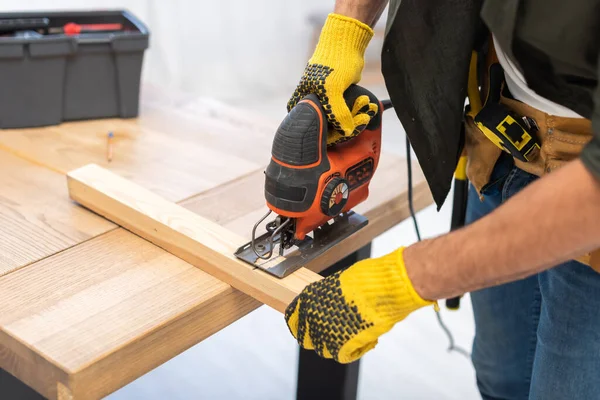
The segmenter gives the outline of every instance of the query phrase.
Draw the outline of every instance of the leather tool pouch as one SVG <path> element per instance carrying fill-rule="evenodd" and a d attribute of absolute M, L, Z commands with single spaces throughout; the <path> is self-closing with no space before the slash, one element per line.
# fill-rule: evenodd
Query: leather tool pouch
<path fill-rule="evenodd" d="M 583 118 L 567 118 L 550 115 L 519 101 L 502 96 L 500 102 L 506 106 L 517 115 L 531 118 L 537 125 L 537 138 L 540 143 L 540 148 L 526 161 L 515 158 L 515 165 L 525 171 L 540 177 L 555 170 L 578 157 L 585 146 L 593 138 L 591 120 Z M 467 168 L 467 177 L 479 194 L 489 180 L 493 169 L 502 151 L 499 147 L 490 140 L 474 122 L 472 117 L 467 114 L 465 121 L 465 151 L 468 157 Z M 600 273 L 600 249 L 577 259 L 579 261 L 590 266 Z M 489 82 L 484 74 L 484 81 L 481 86 L 486 92 Z M 492 46 L 492 57 L 488 57 L 488 72 L 490 63 L 496 58 Z"/>

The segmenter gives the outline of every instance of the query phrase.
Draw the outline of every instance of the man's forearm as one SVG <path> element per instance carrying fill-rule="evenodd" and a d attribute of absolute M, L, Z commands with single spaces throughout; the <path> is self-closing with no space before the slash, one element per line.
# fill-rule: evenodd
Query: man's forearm
<path fill-rule="evenodd" d="M 347 16 L 358 20 L 372 27 L 375 25 L 388 2 L 388 0 L 336 0 L 334 12 L 338 14 Z"/>
<path fill-rule="evenodd" d="M 471 291 L 523 278 L 547 269 L 600 247 L 600 182 L 577 160 L 530 185 L 489 215 L 462 229 L 434 239 L 423 241 L 407 248 L 403 253 L 409 276 L 416 290 L 423 298 L 432 300 L 456 296 Z"/>

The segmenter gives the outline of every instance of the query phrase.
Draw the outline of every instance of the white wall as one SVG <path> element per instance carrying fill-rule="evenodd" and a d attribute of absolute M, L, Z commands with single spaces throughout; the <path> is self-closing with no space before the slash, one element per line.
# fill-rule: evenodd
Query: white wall
<path fill-rule="evenodd" d="M 289 91 L 295 86 L 307 59 L 312 30 L 308 21 L 309 14 L 320 11 L 326 13 L 332 9 L 334 0 L 311 0 L 293 1 L 271 0 L 224 0 L 220 1 L 164 0 L 30 0 L 24 1 L 0 0 L 0 11 L 66 9 L 103 9 L 126 8 L 143 21 L 149 27 L 151 34 L 151 46 L 146 55 L 143 74 L 143 79 L 163 86 L 176 88 L 222 99 L 238 99 L 241 94 L 256 92 L 260 97 L 285 89 Z"/>

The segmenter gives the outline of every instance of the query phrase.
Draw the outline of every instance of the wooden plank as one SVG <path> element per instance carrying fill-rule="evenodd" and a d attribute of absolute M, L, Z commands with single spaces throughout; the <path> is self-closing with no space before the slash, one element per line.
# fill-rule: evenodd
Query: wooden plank
<path fill-rule="evenodd" d="M 0 232 L 0 277 L 38 260 L 82 242 L 117 227 L 104 219 L 83 210 L 70 201 L 64 183 L 64 176 L 0 150 Z"/>
<path fill-rule="evenodd" d="M 237 259 L 233 254 L 236 249 L 244 243 L 244 239 L 222 227 L 123 178 L 91 163 L 67 174 L 69 191 L 71 198 L 88 208 L 102 215 L 221 280 L 279 311 L 284 312 L 287 306 L 307 284 L 319 279 L 319 275 L 304 269 L 299 270 L 284 279 L 275 278 Z"/>

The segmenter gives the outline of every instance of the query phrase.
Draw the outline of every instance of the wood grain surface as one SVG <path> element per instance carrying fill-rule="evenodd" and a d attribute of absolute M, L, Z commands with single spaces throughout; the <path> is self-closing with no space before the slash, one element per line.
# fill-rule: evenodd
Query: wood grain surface
<path fill-rule="evenodd" d="M 0 150 L 0 215 L 0 277 L 38 260 L 77 244 L 116 227 L 117 226 L 104 219 L 85 211 L 69 200 L 67 189 L 64 184 L 64 176 Z"/>
<path fill-rule="evenodd" d="M 0 334 L 17 339 L 10 341 L 0 339 L 0 367 L 9 371 L 49 398 L 55 398 L 56 382 L 61 381 L 79 398 L 98 398 L 117 389 L 231 323 L 258 306 L 258 302 L 143 239 L 122 229 L 118 229 L 36 263 L 35 268 L 24 268 L 0 280 L 0 302 L 3 306 L 0 316 Z"/>
<path fill-rule="evenodd" d="M 49 398 L 57 398 L 57 380 L 77 398 L 99 398 L 116 390 L 238 319 L 257 307 L 260 303 L 176 257 L 123 229 L 119 228 L 29 266 L 0 279 L 0 304 L 5 304 L 7 311 L 0 313 L 0 367 L 5 368 Z M 386 227 L 407 215 L 405 164 L 403 160 L 383 154 L 380 168 L 371 185 L 371 195 L 361 211 L 371 218 L 370 224 L 345 242 L 345 246 L 323 256 L 330 262 L 370 241 Z M 264 200 L 260 186 L 264 177 L 258 171 L 184 201 L 185 207 L 223 226 L 234 226 L 239 235 L 247 235 L 253 222 L 243 215 L 254 210 L 264 211 Z M 422 176 L 415 171 L 415 207 L 419 209 L 429 204 L 431 199 Z M 232 204 L 237 205 L 233 212 L 227 212 Z M 317 270 L 327 265 L 312 266 Z"/>
<path fill-rule="evenodd" d="M 158 91 L 150 89 L 150 99 L 142 98 L 142 107 L 140 117 L 136 119 L 109 119 L 69 122 L 50 127 L 1 130 L 0 135 L 0 148 L 63 174 L 89 163 L 95 163 L 109 169 L 172 201 L 178 201 L 212 188 L 260 168 L 269 157 L 270 147 L 268 142 L 277 126 L 276 122 L 270 121 L 210 99 L 192 99 L 185 95 L 160 97 Z M 112 162 L 107 160 L 108 132 L 114 132 Z M 268 145 L 256 145 L 257 141 Z"/>
<path fill-rule="evenodd" d="M 95 164 L 90 164 L 70 172 L 67 176 L 70 197 L 82 205 L 144 238 L 226 283 L 281 312 L 285 309 L 307 284 L 319 280 L 320 276 L 307 270 L 299 270 L 283 279 L 276 278 L 236 258 L 233 253 L 246 242 L 244 238 L 209 220 L 161 197 Z"/>

